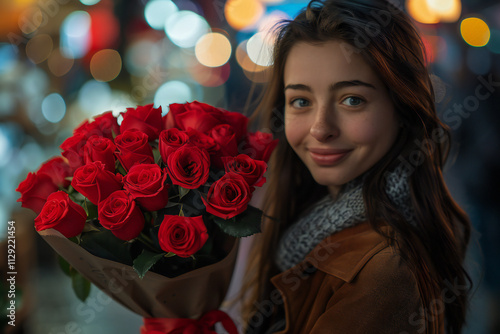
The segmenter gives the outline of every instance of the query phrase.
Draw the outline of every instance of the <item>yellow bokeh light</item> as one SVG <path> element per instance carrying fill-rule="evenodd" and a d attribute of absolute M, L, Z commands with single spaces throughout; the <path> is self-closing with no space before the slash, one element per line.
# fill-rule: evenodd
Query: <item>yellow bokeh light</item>
<path fill-rule="evenodd" d="M 92 75 L 97 81 L 101 81 L 105 82 L 110 81 L 116 78 L 119 74 L 121 70 L 122 66 L 122 62 L 120 54 L 115 50 L 109 49 L 101 50 L 94 54 L 90 62 L 90 70 Z"/>
<path fill-rule="evenodd" d="M 231 55 L 231 44 L 227 37 L 220 33 L 207 33 L 198 40 L 195 47 L 195 55 L 198 61 L 202 64 L 208 67 L 218 67 L 224 65 L 229 59 Z"/>
<path fill-rule="evenodd" d="M 41 9 L 36 6 L 29 7 L 19 16 L 18 23 L 20 30 L 25 34 L 30 34 L 34 32 L 41 26 L 44 21 L 44 15 L 41 10 Z"/>
<path fill-rule="evenodd" d="M 438 16 L 440 21 L 445 22 L 455 22 L 459 19 L 461 12 L 462 6 L 460 0 L 426 0 L 427 5 L 428 9 Z"/>
<path fill-rule="evenodd" d="M 474 17 L 470 17 L 465 19 L 461 21 L 460 29 L 462 37 L 465 41 L 467 43 L 472 46 L 479 47 L 485 46 L 488 42 L 490 38 L 490 30 L 487 24 L 481 19 Z"/>
<path fill-rule="evenodd" d="M 224 12 L 226 19 L 230 26 L 237 30 L 240 30 L 249 27 L 256 23 L 264 13 L 264 6 L 259 1 L 255 0 L 228 0 L 225 5 Z"/>
<path fill-rule="evenodd" d="M 52 51 L 53 45 L 53 40 L 49 35 L 45 34 L 41 34 L 36 36 L 29 40 L 26 46 L 26 53 L 27 55 L 33 63 L 38 64 L 46 60 L 50 55 Z"/>
<path fill-rule="evenodd" d="M 437 13 L 429 8 L 426 1 L 420 0 L 407 0 L 406 5 L 409 14 L 417 21 L 421 23 L 428 24 L 434 24 L 439 22 L 439 17 Z"/>

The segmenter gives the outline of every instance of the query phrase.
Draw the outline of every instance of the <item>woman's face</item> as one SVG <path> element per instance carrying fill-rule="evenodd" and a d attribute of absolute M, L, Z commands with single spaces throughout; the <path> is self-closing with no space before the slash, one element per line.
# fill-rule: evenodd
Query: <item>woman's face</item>
<path fill-rule="evenodd" d="M 386 87 L 360 54 L 348 52 L 345 43 L 338 41 L 331 41 L 320 44 L 312 44 L 300 42 L 293 46 L 287 58 L 284 71 L 285 117 L 285 131 L 288 142 L 308 168 L 317 182 L 328 187 L 331 194 L 336 197 L 341 186 L 362 174 L 370 168 L 386 154 L 393 144 L 398 134 L 398 120 Z"/>

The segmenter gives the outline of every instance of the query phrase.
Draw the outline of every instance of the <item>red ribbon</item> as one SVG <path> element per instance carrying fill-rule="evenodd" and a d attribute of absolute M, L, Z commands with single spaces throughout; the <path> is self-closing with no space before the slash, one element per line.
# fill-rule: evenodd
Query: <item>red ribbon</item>
<path fill-rule="evenodd" d="M 143 318 L 144 326 L 141 327 L 141 334 L 217 334 L 214 329 L 214 325 L 220 321 L 226 331 L 230 334 L 238 334 L 236 326 L 230 317 L 225 312 L 218 310 L 214 310 L 207 313 L 197 320 L 184 318 Z"/>

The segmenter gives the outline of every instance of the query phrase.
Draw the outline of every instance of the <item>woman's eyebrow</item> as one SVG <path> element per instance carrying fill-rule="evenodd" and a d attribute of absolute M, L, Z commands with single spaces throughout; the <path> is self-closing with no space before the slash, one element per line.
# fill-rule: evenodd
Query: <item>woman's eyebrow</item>
<path fill-rule="evenodd" d="M 351 80 L 349 81 L 341 81 L 334 84 L 330 86 L 330 90 L 338 90 L 346 87 L 359 86 L 363 86 L 371 88 L 376 90 L 376 87 L 373 85 L 369 83 L 359 80 Z"/>
<path fill-rule="evenodd" d="M 373 89 L 377 88 L 373 85 L 369 83 L 359 80 L 350 80 L 348 81 L 341 81 L 331 85 L 330 88 L 331 91 L 339 90 L 346 87 L 359 86 L 363 86 L 368 87 Z M 289 84 L 285 86 L 284 91 L 288 89 L 301 90 L 310 92 L 312 91 L 311 87 L 303 84 Z"/>

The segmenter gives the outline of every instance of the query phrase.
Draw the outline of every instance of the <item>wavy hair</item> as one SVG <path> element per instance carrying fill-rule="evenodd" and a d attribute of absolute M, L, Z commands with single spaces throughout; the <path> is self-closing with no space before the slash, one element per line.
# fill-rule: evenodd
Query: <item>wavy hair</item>
<path fill-rule="evenodd" d="M 460 333 L 465 321 L 469 291 L 473 283 L 462 265 L 470 235 L 470 221 L 465 213 L 452 198 L 443 179 L 442 170 L 449 152 L 451 139 L 448 127 L 440 121 L 436 113 L 433 88 L 426 65 L 424 47 L 419 35 L 410 18 L 399 8 L 384 0 L 335 0 L 321 1 L 313 0 L 295 19 L 283 21 L 275 27 L 275 41 L 270 79 L 252 119 L 262 127 L 269 128 L 280 141 L 270 161 L 270 175 L 264 205 L 263 233 L 256 238 L 251 251 L 242 292 L 244 296 L 243 315 L 247 322 L 256 311 L 259 301 L 269 298 L 271 287 L 269 279 L 279 272 L 273 261 L 276 247 L 284 229 L 312 204 L 327 193 L 327 188 L 316 183 L 307 168 L 287 142 L 284 133 L 284 85 L 283 78 L 286 59 L 292 47 L 298 42 L 322 43 L 333 40 L 341 41 L 347 58 L 353 52 L 361 54 L 386 85 L 403 128 L 389 152 L 366 173 L 363 194 L 368 219 L 373 228 L 381 235 L 380 225 L 383 221 L 391 226 L 396 235 L 385 235 L 392 243 L 396 243 L 402 255 L 412 267 L 423 295 L 424 315 L 427 333 L 435 333 L 444 325 L 448 333 Z M 409 225 L 385 192 L 385 175 L 402 163 L 409 171 L 412 204 L 416 214 L 416 226 Z M 447 298 L 444 310 L 437 309 L 436 298 L 440 298 L 449 284 L 469 287 L 464 291 L 452 290 L 453 297 Z"/>

